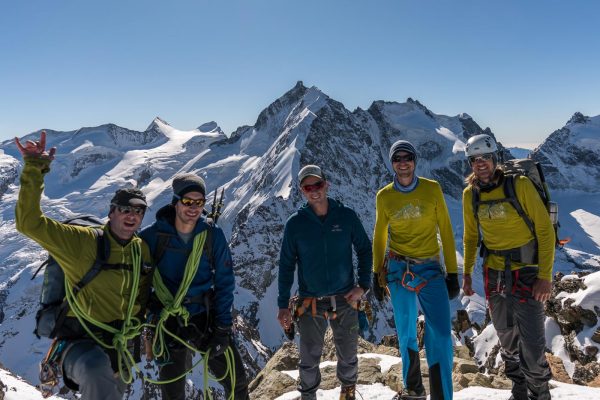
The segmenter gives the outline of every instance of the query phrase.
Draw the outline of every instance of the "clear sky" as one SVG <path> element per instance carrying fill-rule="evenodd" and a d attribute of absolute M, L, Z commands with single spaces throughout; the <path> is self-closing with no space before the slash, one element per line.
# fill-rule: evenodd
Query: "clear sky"
<path fill-rule="evenodd" d="M 260 111 L 299 81 L 318 88 L 353 111 L 357 107 L 368 108 L 374 100 L 405 101 L 408 96 L 419 100 L 436 114 L 455 115 L 465 111 L 484 127 L 489 126 L 504 144 L 537 145 L 553 131 L 562 127 L 576 110 L 591 116 L 600 114 L 600 0 L 397 0 L 393 1 L 313 0 L 168 1 L 140 0 L 97 1 L 24 0 L 3 2 L 0 17 L 0 140 L 42 129 L 69 130 L 111 122 L 131 129 L 144 130 L 157 115 L 178 129 L 189 130 L 214 119 L 228 135 L 239 126 L 254 124 Z"/>

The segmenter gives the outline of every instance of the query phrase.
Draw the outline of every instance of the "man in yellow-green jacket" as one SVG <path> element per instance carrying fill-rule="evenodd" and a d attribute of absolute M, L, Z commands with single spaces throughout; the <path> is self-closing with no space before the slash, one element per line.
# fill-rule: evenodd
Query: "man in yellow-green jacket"
<path fill-rule="evenodd" d="M 481 231 L 485 291 L 493 324 L 497 332 L 502 348 L 501 354 L 505 364 L 505 373 L 513 382 L 511 400 L 550 400 L 548 382 L 552 375 L 545 356 L 544 309 L 543 302 L 549 299 L 556 237 L 550 217 L 542 200 L 531 181 L 523 176 L 514 178 L 514 191 L 517 203 L 512 203 L 505 193 L 504 183 L 507 178 L 498 164 L 497 144 L 491 136 L 483 134 L 474 136 L 467 141 L 466 154 L 473 172 L 467 179 L 468 186 L 463 193 L 464 243 L 464 263 L 463 292 L 468 296 L 473 294 L 471 275 L 474 267 Z M 521 207 L 524 217 L 518 214 Z"/>
<path fill-rule="evenodd" d="M 59 363 L 66 385 L 80 391 L 82 398 L 96 400 L 117 400 L 122 398 L 130 375 L 121 368 L 121 374 L 117 374 L 117 360 L 129 356 L 128 340 L 139 332 L 139 320 L 135 318 L 143 309 L 148 292 L 150 255 L 148 249 L 135 234 L 140 226 L 147 206 L 145 196 L 138 189 L 119 189 L 110 203 L 109 221 L 100 233 L 93 228 L 63 224 L 45 216 L 41 210 L 40 201 L 44 186 L 44 175 L 49 172 L 56 148 L 46 151 L 46 133 L 42 132 L 39 142 L 30 140 L 23 144 L 16 137 L 15 142 L 25 162 L 20 179 L 21 184 L 16 210 L 16 224 L 18 231 L 39 243 L 57 262 L 65 273 L 67 293 L 75 287 L 96 262 L 99 248 L 97 237 L 102 234 L 104 242 L 108 241 L 110 250 L 100 273 L 79 291 L 70 304 L 70 309 L 66 319 L 57 330 L 57 337 L 63 350 Z M 84 321 L 95 338 L 88 333 L 80 321 Z M 112 348 L 106 349 L 98 341 Z"/>
<path fill-rule="evenodd" d="M 384 299 L 386 285 L 390 291 L 403 366 L 404 390 L 393 399 L 425 400 L 426 396 L 420 368 L 416 326 L 418 300 L 425 316 L 425 344 L 429 373 L 431 400 L 451 400 L 453 395 L 452 382 L 453 352 L 449 299 L 457 296 L 459 291 L 455 244 L 448 210 L 439 184 L 435 181 L 419 177 L 415 173 L 418 152 L 410 142 L 399 140 L 392 145 L 389 154 L 390 162 L 395 173 L 394 181 L 378 191 L 376 201 L 376 219 L 373 241 L 373 288 L 375 295 L 380 301 Z M 446 271 L 442 268 L 438 238 L 438 232 L 441 238 Z"/>

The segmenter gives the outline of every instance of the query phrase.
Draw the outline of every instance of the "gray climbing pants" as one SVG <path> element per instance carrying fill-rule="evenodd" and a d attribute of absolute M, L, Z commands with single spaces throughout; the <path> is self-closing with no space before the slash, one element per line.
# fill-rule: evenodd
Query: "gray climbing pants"
<path fill-rule="evenodd" d="M 309 400 L 316 399 L 316 393 L 321 381 L 319 366 L 324 343 L 324 336 L 329 322 L 332 329 L 337 358 L 337 377 L 343 387 L 356 384 L 358 369 L 357 349 L 359 328 L 358 323 L 358 312 L 347 303 L 343 296 L 336 295 L 336 314 L 335 319 L 328 319 L 323 315 L 331 306 L 330 297 L 317 300 L 316 316 L 312 315 L 311 308 L 298 318 L 298 327 L 300 335 L 300 360 L 299 371 L 300 379 L 299 390 L 303 400 Z"/>
<path fill-rule="evenodd" d="M 127 387 L 127 386 L 115 373 L 112 368 L 110 358 L 101 346 L 91 340 L 79 340 L 69 343 L 62 364 L 64 380 L 68 387 L 75 389 L 78 387 L 82 399 L 89 400 L 121 400 Z"/>
<path fill-rule="evenodd" d="M 504 272 L 486 268 L 484 270 L 484 276 L 491 317 L 502 347 L 501 354 L 505 364 L 505 372 L 507 376 L 513 383 L 512 393 L 515 400 L 550 400 L 548 382 L 552 376 L 545 354 L 544 304 L 532 298 L 532 288 L 537 276 L 538 269 L 534 267 L 526 267 L 512 272 L 513 278 L 512 295 L 506 295 L 504 288 Z M 507 310 L 512 306 L 512 327 L 509 322 Z"/>

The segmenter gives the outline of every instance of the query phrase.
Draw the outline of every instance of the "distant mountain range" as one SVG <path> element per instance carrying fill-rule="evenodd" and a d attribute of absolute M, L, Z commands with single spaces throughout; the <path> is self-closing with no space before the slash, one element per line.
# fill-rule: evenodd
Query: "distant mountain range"
<path fill-rule="evenodd" d="M 171 178 L 178 172 L 192 172 L 204 177 L 210 192 L 224 187 L 226 206 L 219 222 L 229 239 L 234 259 L 237 287 L 235 297 L 236 325 L 245 360 L 253 374 L 259 371 L 285 338 L 276 320 L 277 266 L 284 221 L 303 203 L 295 177 L 303 164 L 316 163 L 322 166 L 331 183 L 330 194 L 356 210 L 370 235 L 373 228 L 376 191 L 393 179 L 387 151 L 394 141 L 401 138 L 411 141 L 419 151 L 417 174 L 439 180 L 447 199 L 460 253 L 462 240 L 461 196 L 464 178 L 470 171 L 463 152 L 467 138 L 480 133 L 495 134 L 488 128 L 483 129 L 467 114 L 448 116 L 436 114 L 418 101 L 409 98 L 405 103 L 375 101 L 369 108 L 350 111 L 315 87 L 306 87 L 299 81 L 294 87 L 263 110 L 253 126 L 242 126 L 228 138 L 215 122 L 208 122 L 191 131 L 180 131 L 158 117 L 142 133 L 111 124 L 65 132 L 48 130 L 48 146 L 58 147 L 56 158 L 47 177 L 42 205 L 45 212 L 56 219 L 63 219 L 74 213 L 91 212 L 105 217 L 108 211 L 108 201 L 116 189 L 125 186 L 138 186 L 147 194 L 152 212 L 171 200 Z M 41 279 L 29 280 L 31 273 L 46 256 L 39 246 L 15 232 L 14 209 L 18 191 L 18 175 L 23 165 L 12 141 L 5 141 L 0 146 L 0 289 L 0 358 L 5 367 L 33 382 L 37 376 L 37 363 L 45 351 L 47 341 L 39 341 L 31 334 Z M 600 268 L 600 240 L 593 239 L 593 226 L 578 223 L 572 212 L 582 208 L 594 216 L 600 215 L 600 201 L 595 202 L 600 190 L 600 116 L 590 118 L 576 113 L 565 126 L 551 134 L 530 156 L 543 163 L 551 189 L 564 199 L 561 211 L 567 231 L 581 239 L 573 240 L 574 247 L 557 254 L 557 268 L 568 272 L 574 268 Z M 393 317 L 389 305 L 375 305 L 376 317 L 369 338 L 375 341 L 392 332 Z M 453 309 L 466 307 L 474 320 L 483 319 L 482 309 L 464 299 L 453 303 Z M 572 200 L 570 189 L 590 194 L 585 204 Z M 505 158 L 524 156 L 520 151 L 513 153 L 500 145 Z M 148 226 L 154 219 L 150 212 L 143 223 Z M 38 131 L 25 136 L 25 140 L 40 136 Z"/>

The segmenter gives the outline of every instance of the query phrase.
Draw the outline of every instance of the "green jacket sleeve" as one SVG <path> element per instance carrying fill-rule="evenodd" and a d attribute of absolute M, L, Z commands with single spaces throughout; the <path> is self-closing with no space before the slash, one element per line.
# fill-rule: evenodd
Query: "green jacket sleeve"
<path fill-rule="evenodd" d="M 45 216 L 42 212 L 40 204 L 41 197 L 44 187 L 43 177 L 49 170 L 50 160 L 29 157 L 25 159 L 25 164 L 20 179 L 21 184 L 15 213 L 17 230 L 35 241 L 47 250 L 63 268 L 66 276 L 72 282 L 77 282 L 83 275 L 83 270 L 80 266 L 89 267 L 95 258 L 96 254 L 95 236 L 92 230 L 78 226 L 66 225 Z"/>

